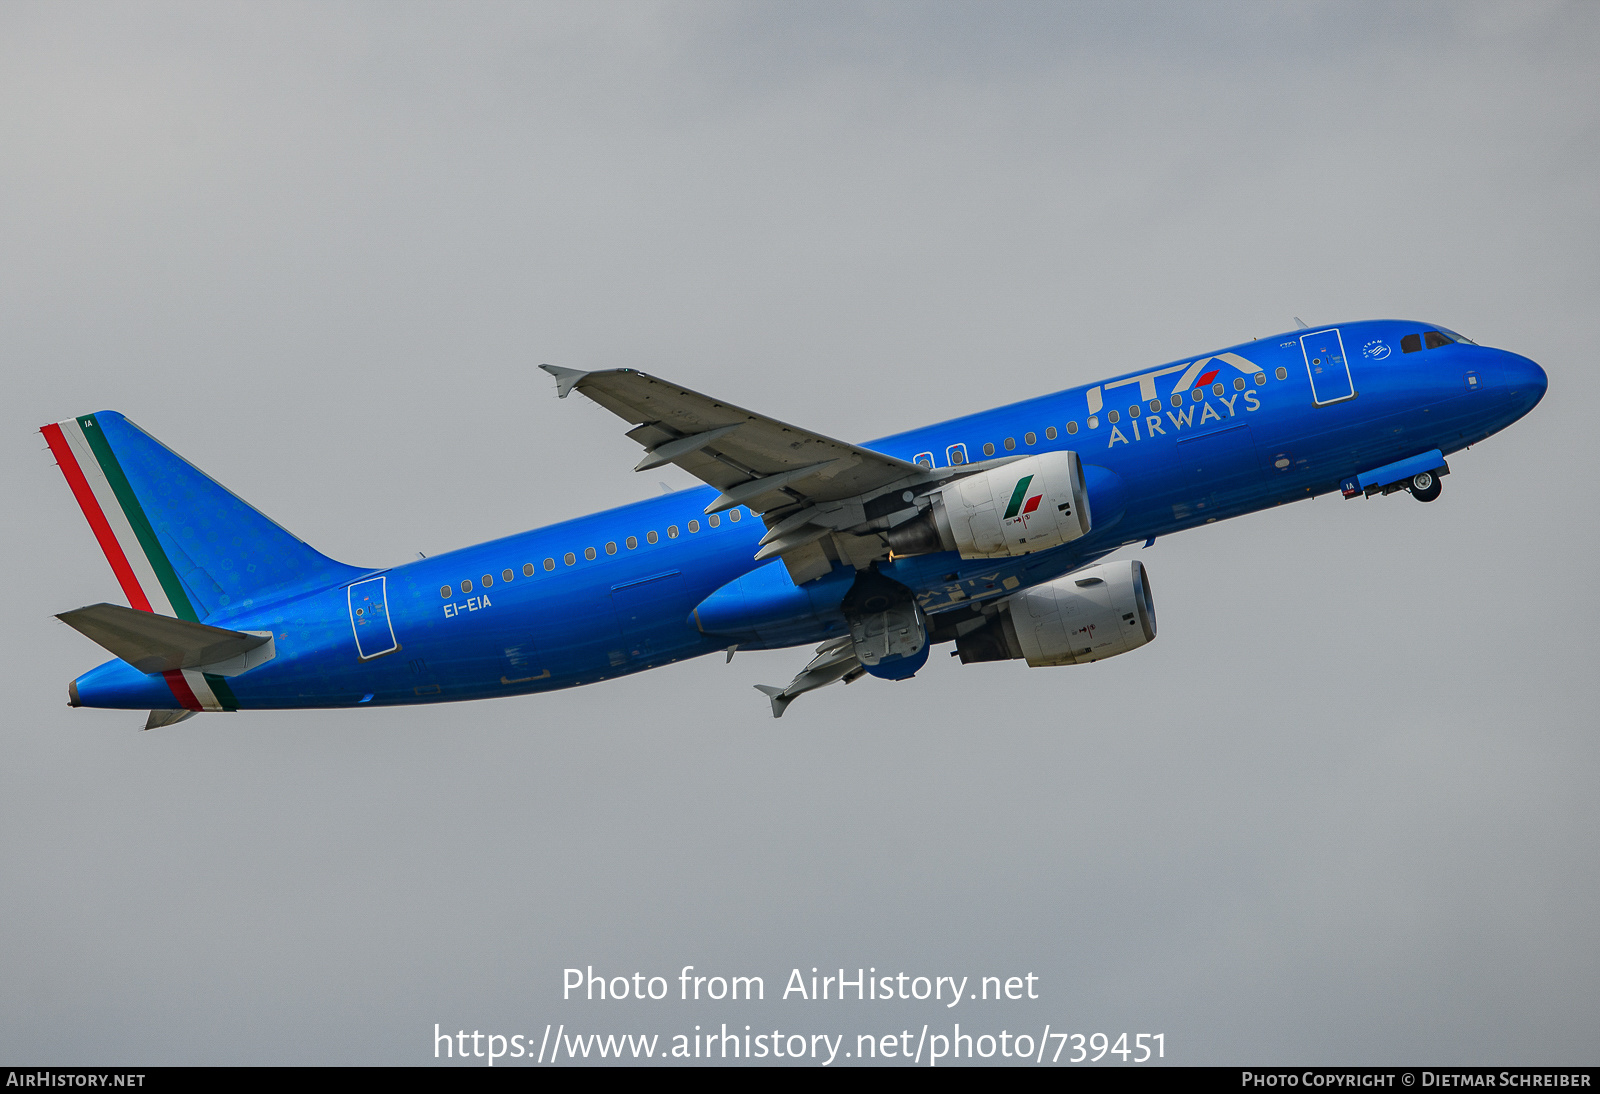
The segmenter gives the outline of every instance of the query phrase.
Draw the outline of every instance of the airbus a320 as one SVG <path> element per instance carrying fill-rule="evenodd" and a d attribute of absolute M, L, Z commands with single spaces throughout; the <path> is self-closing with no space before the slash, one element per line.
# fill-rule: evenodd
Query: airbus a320
<path fill-rule="evenodd" d="M 1424 503 L 1439 498 L 1450 455 L 1511 425 L 1541 401 L 1548 379 L 1536 362 L 1419 321 L 1365 321 L 1284 333 L 856 445 L 768 417 L 630 368 L 585 372 L 545 365 L 563 398 L 576 391 L 618 416 L 643 452 L 635 471 L 673 464 L 706 484 L 387 569 L 352 566 L 324 557 L 114 411 L 83 415 L 41 429 L 127 600 L 65 611 L 58 617 L 116 656 L 68 685 L 70 706 L 148 710 L 145 729 L 174 724 L 199 712 L 385 706 L 513 696 L 589 684 L 707 654 L 815 645 L 815 652 L 788 684 L 759 685 L 776 717 L 806 691 L 867 676 L 899 682 L 915 675 L 935 647 L 950 644 L 963 665 L 1018 659 L 1035 668 L 1086 664 L 1139 649 L 1158 634 L 1150 579 L 1139 560 L 1106 558 L 1121 547 L 1337 490 L 1348 500 L 1405 493 Z"/>

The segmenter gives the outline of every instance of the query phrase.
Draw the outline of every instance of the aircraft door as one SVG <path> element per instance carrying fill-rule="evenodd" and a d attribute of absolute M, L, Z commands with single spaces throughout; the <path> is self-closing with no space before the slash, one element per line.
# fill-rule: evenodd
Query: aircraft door
<path fill-rule="evenodd" d="M 1355 394 L 1339 330 L 1335 328 L 1315 332 L 1301 336 L 1300 341 L 1311 382 L 1314 402 L 1320 406 L 1352 398 Z"/>
<path fill-rule="evenodd" d="M 355 583 L 347 589 L 347 599 L 358 655 L 361 660 L 368 660 L 397 650 L 399 646 L 391 625 L 386 599 L 386 578 L 381 576 Z"/>

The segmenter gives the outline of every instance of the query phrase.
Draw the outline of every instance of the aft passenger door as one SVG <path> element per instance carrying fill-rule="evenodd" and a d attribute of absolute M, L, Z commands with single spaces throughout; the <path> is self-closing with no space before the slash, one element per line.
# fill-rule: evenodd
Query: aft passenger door
<path fill-rule="evenodd" d="M 1314 404 L 1321 406 L 1353 398 L 1355 394 L 1339 329 L 1334 328 L 1302 335 L 1300 342 L 1311 382 Z"/>
<path fill-rule="evenodd" d="M 399 646 L 390 622 L 386 598 L 386 578 L 381 576 L 355 583 L 347 589 L 347 601 L 359 658 L 364 661 L 395 651 Z"/>

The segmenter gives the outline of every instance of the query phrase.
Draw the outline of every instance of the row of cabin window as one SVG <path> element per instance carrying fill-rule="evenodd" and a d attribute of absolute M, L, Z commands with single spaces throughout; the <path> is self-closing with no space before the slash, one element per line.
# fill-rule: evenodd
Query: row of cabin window
<path fill-rule="evenodd" d="M 952 464 L 965 462 L 964 449 L 959 446 L 952 446 L 950 454 Z M 990 457 L 996 455 L 996 445 L 987 441 L 982 447 L 983 456 Z M 1210 389 L 1213 395 L 1220 397 L 1226 393 L 1225 385 L 1217 381 Z M 1247 383 L 1244 377 L 1235 377 L 1232 385 L 1235 391 L 1244 391 Z M 1111 425 L 1120 422 L 1120 412 L 1114 409 L 1107 412 L 1106 418 Z M 1194 388 L 1191 392 L 1192 401 L 1199 402 L 1204 398 L 1204 388 Z M 1138 418 L 1143 410 L 1139 404 L 1129 406 L 1128 413 L 1131 418 Z M 1068 435 L 1079 433 L 1079 424 L 1075 421 L 1069 421 L 1065 428 Z M 1252 379 L 1258 387 L 1267 383 L 1266 373 L 1262 372 L 1254 375 Z M 917 462 L 931 468 L 932 464 L 931 452 L 918 457 Z M 1055 440 L 1058 435 L 1056 427 L 1050 426 L 1045 429 L 1046 440 Z M 1010 452 L 1016 448 L 1016 439 L 1008 437 L 1002 442 L 1005 449 Z M 1152 413 L 1160 412 L 1163 405 L 1160 400 L 1151 400 L 1148 406 Z M 1024 433 L 1023 442 L 1030 446 L 1037 442 L 1036 433 Z M 1171 406 L 1182 406 L 1184 399 L 1181 393 L 1171 395 Z M 1281 381 L 1287 379 L 1287 369 L 1280 366 L 1275 371 L 1276 378 Z M 1088 418 L 1088 428 L 1095 429 L 1100 424 L 1097 415 Z"/>
<path fill-rule="evenodd" d="M 470 594 L 475 588 L 473 579 L 464 579 L 459 586 L 461 594 Z M 628 536 L 623 543 L 628 551 L 637 549 L 640 542 L 637 536 Z M 482 588 L 491 588 L 496 580 L 493 574 L 485 573 L 480 578 Z M 536 569 L 533 563 L 524 563 L 520 569 L 524 577 L 533 577 Z M 510 583 L 515 578 L 515 571 L 509 568 L 502 570 L 499 580 Z M 576 565 L 577 553 L 568 551 L 561 559 L 566 566 Z M 649 530 L 644 537 L 646 544 L 656 544 L 660 538 L 656 530 Z M 736 507 L 728 512 L 728 519 L 735 524 L 742 519 L 742 511 Z M 553 571 L 556 567 L 556 558 L 546 557 L 542 563 L 544 571 Z M 692 534 L 700 531 L 701 527 L 698 518 L 687 522 L 687 531 Z M 618 554 L 618 543 L 610 540 L 603 548 L 608 555 Z M 721 515 L 713 514 L 707 517 L 707 524 L 714 529 L 721 524 Z M 587 547 L 583 552 L 585 559 L 593 561 L 599 556 L 595 547 Z M 680 530 L 676 524 L 667 527 L 667 538 L 672 539 L 679 538 Z M 449 598 L 455 593 L 451 585 L 444 585 L 440 587 L 441 598 Z"/>

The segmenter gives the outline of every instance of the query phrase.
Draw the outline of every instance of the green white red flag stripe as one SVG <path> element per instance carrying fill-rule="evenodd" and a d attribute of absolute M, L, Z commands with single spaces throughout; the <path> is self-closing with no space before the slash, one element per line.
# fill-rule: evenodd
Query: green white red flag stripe
<path fill-rule="evenodd" d="M 197 622 L 198 617 L 135 494 L 93 414 L 48 425 L 41 430 L 132 608 Z M 188 668 L 163 674 L 176 697 L 185 708 L 193 710 L 238 709 L 231 692 L 221 678 Z"/>

